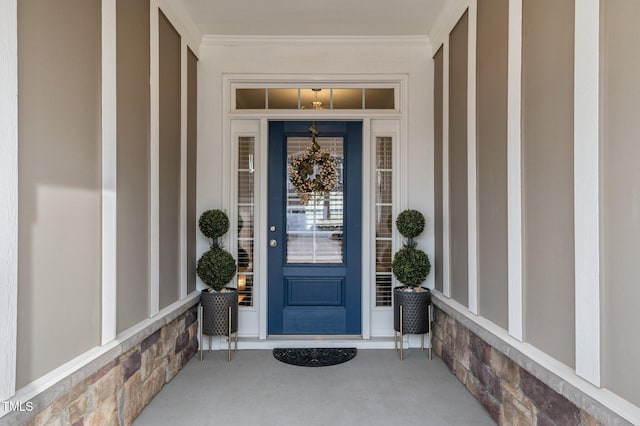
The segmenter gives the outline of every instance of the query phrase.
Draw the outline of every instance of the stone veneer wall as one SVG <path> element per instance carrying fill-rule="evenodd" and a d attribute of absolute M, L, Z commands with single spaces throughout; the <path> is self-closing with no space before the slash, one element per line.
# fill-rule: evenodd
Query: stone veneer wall
<path fill-rule="evenodd" d="M 552 425 L 563 426 L 578 425 L 591 426 L 600 425 L 600 422 L 539 380 L 508 357 L 490 345 L 442 310 L 436 307 L 432 343 L 435 354 L 443 360 L 451 371 L 485 407 L 496 422 L 502 425 Z"/>
<path fill-rule="evenodd" d="M 144 330 L 153 334 L 141 338 L 123 353 L 116 356 L 73 386 L 69 391 L 61 395 L 36 414 L 37 408 L 33 413 L 29 413 L 30 419 L 20 418 L 0 419 L 31 426 L 42 425 L 130 425 L 143 409 L 160 390 L 165 383 L 169 382 L 188 361 L 197 353 L 198 345 L 197 299 L 194 304 L 174 319 L 163 325 L 158 325 L 157 330 Z"/>

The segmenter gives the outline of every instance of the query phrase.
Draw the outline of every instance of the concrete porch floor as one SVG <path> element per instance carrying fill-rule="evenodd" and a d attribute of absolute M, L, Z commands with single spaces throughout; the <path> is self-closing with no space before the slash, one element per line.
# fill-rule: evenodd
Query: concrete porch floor
<path fill-rule="evenodd" d="M 155 425 L 494 425 L 495 423 L 481 405 L 451 373 L 438 357 L 428 361 L 427 353 L 416 349 L 406 350 L 403 362 L 394 350 L 360 350 L 353 360 L 336 366 L 311 368 L 288 365 L 274 359 L 271 350 L 241 350 L 234 354 L 231 363 L 227 362 L 227 351 L 204 352 L 204 360 L 200 362 L 198 353 L 157 395 L 134 422 L 134 426 Z"/>

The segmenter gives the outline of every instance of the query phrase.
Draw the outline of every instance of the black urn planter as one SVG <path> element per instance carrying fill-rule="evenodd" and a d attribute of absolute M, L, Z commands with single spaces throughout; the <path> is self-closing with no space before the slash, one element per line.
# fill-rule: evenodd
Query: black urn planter
<path fill-rule="evenodd" d="M 206 290 L 202 290 L 201 295 L 201 303 L 202 307 L 201 316 L 202 320 L 201 325 L 201 350 L 202 348 L 202 335 L 213 336 L 227 336 L 228 340 L 229 361 L 231 358 L 231 340 L 233 334 L 235 334 L 235 349 L 237 352 L 238 310 L 238 290 L 234 288 L 226 287 L 227 292 L 210 292 Z M 211 339 L 209 339 L 209 348 L 211 348 Z M 201 351 L 201 361 L 202 359 L 202 349 Z"/>
<path fill-rule="evenodd" d="M 229 307 L 231 307 L 231 334 L 237 332 L 238 326 L 237 317 L 238 319 L 238 289 L 226 287 L 227 292 L 210 292 L 203 290 L 201 294 L 201 301 L 203 308 L 203 321 L 202 330 L 204 335 L 228 335 L 229 331 Z"/>
<path fill-rule="evenodd" d="M 403 334 L 421 334 L 428 333 L 429 329 L 428 309 L 431 299 L 431 294 L 429 290 L 423 291 L 402 291 L 407 286 L 402 286 L 394 288 L 393 295 L 394 317 L 394 330 Z M 400 327 L 400 308 L 401 304 L 403 308 L 402 329 Z"/>
<path fill-rule="evenodd" d="M 400 356 L 403 360 L 403 349 L 402 336 L 405 334 L 422 334 L 422 350 L 424 350 L 424 334 L 428 333 L 430 342 L 431 338 L 430 318 L 431 314 L 431 292 L 427 289 L 424 291 L 403 291 L 407 286 L 403 286 L 394 288 L 393 295 L 394 325 L 394 342 L 397 350 L 397 338 L 399 332 L 400 338 Z M 429 357 L 431 360 L 431 343 L 429 346 Z"/>

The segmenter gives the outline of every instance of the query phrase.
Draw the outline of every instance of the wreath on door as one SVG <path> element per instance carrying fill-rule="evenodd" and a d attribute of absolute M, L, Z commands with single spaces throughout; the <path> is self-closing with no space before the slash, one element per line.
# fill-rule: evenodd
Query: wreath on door
<path fill-rule="evenodd" d="M 314 124 L 309 128 L 312 137 L 312 141 L 310 145 L 306 147 L 304 153 L 297 156 L 292 154 L 290 164 L 288 168 L 289 178 L 303 204 L 307 204 L 312 194 L 321 195 L 326 195 L 337 187 L 338 183 L 336 160 L 327 149 L 322 148 L 317 141 L 318 132 Z"/>

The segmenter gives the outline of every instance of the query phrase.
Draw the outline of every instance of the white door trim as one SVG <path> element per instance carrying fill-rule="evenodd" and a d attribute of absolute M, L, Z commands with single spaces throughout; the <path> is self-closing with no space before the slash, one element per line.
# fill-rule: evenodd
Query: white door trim
<path fill-rule="evenodd" d="M 256 263 L 254 295 L 254 308 L 240 308 L 240 323 L 254 323 L 247 326 L 241 336 L 262 340 L 267 339 L 267 267 L 266 250 L 262 250 L 267 244 L 267 232 L 263 232 L 267 226 L 267 174 L 268 120 L 307 120 L 320 117 L 324 120 L 363 120 L 363 193 L 368 194 L 373 190 L 368 178 L 371 173 L 372 163 L 364 158 L 371 159 L 371 146 L 366 146 L 373 138 L 371 129 L 376 121 L 395 121 L 398 131 L 393 136 L 398 143 L 397 164 L 407 164 L 406 115 L 408 103 L 408 75 L 354 75 L 350 76 L 312 75 L 268 75 L 224 74 L 223 79 L 223 127 L 222 131 L 224 164 L 228 164 L 222 172 L 223 208 L 235 212 L 235 193 L 233 173 L 233 154 L 232 143 L 239 134 L 234 129 L 246 127 L 237 123 L 245 121 L 250 127 L 255 125 L 247 122 L 260 123 L 256 139 L 255 163 L 257 168 L 255 185 L 256 195 L 255 249 Z M 396 110 L 382 111 L 299 110 L 295 111 L 232 111 L 233 89 L 237 84 L 259 87 L 297 87 L 311 83 L 329 87 L 342 84 L 359 85 L 375 85 L 380 84 L 397 85 Z M 368 339 L 372 337 L 372 314 L 373 308 L 369 278 L 373 264 L 364 247 L 369 247 L 371 240 L 370 234 L 363 231 L 362 275 L 363 283 L 362 300 L 362 338 Z M 406 205 L 406 175 L 399 172 L 395 203 L 399 207 Z M 371 200 L 363 196 L 363 226 L 373 227 L 367 205 Z M 220 339 L 216 339 L 214 347 L 226 344 Z M 230 238 L 227 244 L 233 244 L 236 240 Z M 386 308 L 387 313 L 391 316 L 391 308 Z M 393 333 L 389 324 L 389 337 Z M 232 229 L 236 219 L 232 217 Z"/>

